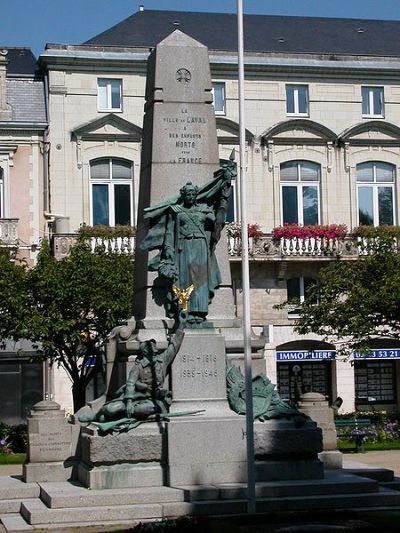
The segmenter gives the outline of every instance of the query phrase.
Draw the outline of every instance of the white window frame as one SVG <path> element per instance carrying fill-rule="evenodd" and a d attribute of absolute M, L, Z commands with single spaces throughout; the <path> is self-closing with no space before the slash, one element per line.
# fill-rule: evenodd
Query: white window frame
<path fill-rule="evenodd" d="M 371 117 L 380 118 L 384 118 L 384 86 L 362 86 L 361 89 L 362 104 L 363 102 L 363 93 L 368 90 L 368 101 L 369 105 L 370 113 L 362 113 L 362 118 L 373 118 Z M 376 90 L 379 89 L 381 93 L 381 101 L 382 113 L 375 113 L 374 104 L 374 90 Z"/>
<path fill-rule="evenodd" d="M 363 182 L 357 180 L 357 165 L 356 168 L 356 174 L 357 196 L 357 221 L 358 225 L 360 224 L 359 217 L 359 188 L 362 187 L 371 188 L 373 191 L 372 199 L 373 197 L 373 227 L 379 227 L 379 198 L 378 191 L 379 187 L 387 187 L 392 189 L 393 211 L 393 225 L 396 225 L 396 197 L 395 193 L 396 171 L 396 167 L 390 163 L 386 164 L 392 165 L 394 170 L 394 178 L 392 182 L 380 182 L 376 180 L 376 164 L 381 161 L 368 161 L 364 163 L 371 163 L 373 166 L 373 174 L 374 182 Z"/>
<path fill-rule="evenodd" d="M 298 225 L 304 225 L 304 214 L 303 197 L 302 190 L 303 186 L 312 186 L 317 187 L 318 213 L 318 219 L 316 223 L 319 224 L 321 223 L 321 195 L 320 191 L 321 173 L 321 166 L 317 163 L 310 161 L 308 162 L 315 164 L 319 166 L 319 180 L 315 181 L 302 181 L 300 178 L 300 167 L 301 163 L 309 161 L 303 160 L 297 160 L 297 168 L 298 181 L 280 181 L 280 190 L 281 212 L 281 224 L 284 225 L 283 214 L 283 187 L 288 186 L 292 187 L 297 186 L 297 195 L 298 217 Z M 283 165 L 292 161 L 285 162 L 281 164 Z M 296 162 L 295 160 L 292 162 Z"/>
<path fill-rule="evenodd" d="M 226 113 L 226 91 L 225 82 L 212 82 L 212 87 L 211 91 L 213 98 L 213 104 L 216 116 L 217 115 L 225 115 Z M 223 95 L 222 101 L 223 99 L 223 109 L 218 111 L 215 107 L 215 87 L 219 85 L 222 89 Z"/>
<path fill-rule="evenodd" d="M 303 116 L 309 117 L 309 86 L 306 84 L 285 84 L 286 98 L 286 112 L 287 116 Z M 306 88 L 306 96 L 307 108 L 305 112 L 300 112 L 299 107 L 300 109 L 299 100 L 299 88 Z M 287 92 L 288 87 L 294 87 L 293 98 L 293 103 L 294 113 L 288 112 L 288 90 Z"/>
<path fill-rule="evenodd" d="M 117 157 L 105 157 L 103 158 L 97 158 L 91 161 L 90 163 L 101 160 L 108 160 L 109 168 L 109 178 L 100 179 L 100 178 L 91 178 L 91 164 L 89 165 L 90 177 L 90 224 L 93 225 L 93 185 L 108 185 L 109 226 L 111 227 L 115 226 L 115 215 L 114 202 L 115 198 L 114 189 L 114 185 L 130 185 L 130 225 L 133 226 L 135 222 L 133 186 L 134 186 L 134 165 L 132 161 Z M 112 179 L 112 160 L 121 160 L 128 161 L 131 165 L 131 179 Z"/>
<path fill-rule="evenodd" d="M 97 78 L 97 110 L 100 112 L 122 112 L 122 78 Z M 110 83 L 114 81 L 119 81 L 119 107 L 112 107 L 112 83 Z M 107 107 L 101 107 L 100 102 L 100 82 L 106 82 L 106 88 L 107 94 L 106 98 L 107 102 Z"/>

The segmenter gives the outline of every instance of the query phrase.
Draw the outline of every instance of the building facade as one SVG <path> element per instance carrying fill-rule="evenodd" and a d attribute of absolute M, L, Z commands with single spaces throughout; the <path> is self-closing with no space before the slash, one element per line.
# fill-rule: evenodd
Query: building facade
<path fill-rule="evenodd" d="M 44 80 L 37 67 L 36 60 L 29 48 L 8 48 L 0 51 L 0 247 L 9 251 L 11 260 L 25 259 L 31 266 L 35 261 L 40 241 L 46 234 L 47 225 L 44 216 L 44 211 L 47 207 L 47 159 L 48 145 L 46 141 L 47 120 L 45 90 Z M 29 362 L 34 350 L 25 340 L 18 343 L 8 342 L 3 350 L 0 350 L 0 391 L 1 421 L 8 423 L 18 423 L 24 421 L 31 407 L 44 397 L 44 383 L 43 364 Z M 23 356 L 17 354 L 20 349 L 24 352 Z"/>
<path fill-rule="evenodd" d="M 248 209 L 251 219 L 264 231 L 261 239 L 251 243 L 251 318 L 255 333 L 265 337 L 265 370 L 284 398 L 294 399 L 297 387 L 322 393 L 332 401 L 342 396 L 344 411 L 377 409 L 398 410 L 400 399 L 400 344 L 391 338 L 378 340 L 369 360 L 345 362 L 336 357 L 336 347 L 313 335 L 300 337 L 292 331 L 297 308 L 275 309 L 274 305 L 295 297 L 301 300 L 323 265 L 332 260 L 357 260 L 359 252 L 346 241 L 335 239 L 329 243 L 272 238 L 273 229 L 284 224 L 344 224 L 350 230 L 359 225 L 398 225 L 399 207 L 400 131 L 400 46 L 397 38 L 400 22 L 285 17 L 245 16 L 245 105 Z M 221 159 L 226 159 L 239 144 L 237 61 L 235 28 L 236 20 L 234 15 L 142 10 L 82 45 L 48 45 L 40 60 L 48 81 L 50 124 L 50 210 L 61 233 L 75 232 L 81 224 L 135 224 L 147 59 L 150 48 L 177 28 L 208 46 L 213 81 L 214 103 Z M 241 316 L 240 249 L 232 236 L 229 247 L 238 314 Z M 235 182 L 231 220 L 240 221 L 239 182 Z M 67 403 L 66 394 L 55 399 Z"/>

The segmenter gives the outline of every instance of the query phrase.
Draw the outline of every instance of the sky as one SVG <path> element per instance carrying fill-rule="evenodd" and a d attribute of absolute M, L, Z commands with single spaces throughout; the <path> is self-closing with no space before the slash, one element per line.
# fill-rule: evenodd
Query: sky
<path fill-rule="evenodd" d="M 0 0 L 0 47 L 22 46 L 31 48 L 37 57 L 43 50 L 47 43 L 79 44 L 98 34 L 138 11 L 139 5 L 143 4 L 145 9 L 192 11 L 226 12 L 235 13 L 237 4 L 236 0 L 63 0 Z M 243 0 L 244 13 L 255 14 L 357 18 L 400 20 L 400 0 Z"/>

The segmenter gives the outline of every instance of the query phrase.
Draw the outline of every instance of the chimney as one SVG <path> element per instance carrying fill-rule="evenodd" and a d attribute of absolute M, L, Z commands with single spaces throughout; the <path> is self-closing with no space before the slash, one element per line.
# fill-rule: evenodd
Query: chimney
<path fill-rule="evenodd" d="M 11 107 L 7 104 L 6 99 L 6 81 L 7 63 L 8 65 L 7 56 L 7 50 L 0 50 L 0 120 L 11 120 L 12 116 L 12 112 Z"/>

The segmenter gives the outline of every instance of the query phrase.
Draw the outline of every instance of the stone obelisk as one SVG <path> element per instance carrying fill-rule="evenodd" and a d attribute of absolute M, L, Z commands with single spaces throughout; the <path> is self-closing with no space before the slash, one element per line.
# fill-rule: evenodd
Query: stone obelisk
<path fill-rule="evenodd" d="M 147 231 L 147 227 L 143 218 L 144 209 L 179 193 L 180 188 L 189 180 L 196 185 L 203 185 L 212 178 L 213 172 L 219 168 L 219 159 L 214 108 L 212 104 L 212 88 L 207 48 L 178 29 L 156 46 L 149 58 L 148 65 L 139 198 L 135 280 L 135 319 L 147 328 L 163 327 L 162 322 L 165 318 L 165 310 L 162 304 L 165 287 L 157 274 L 147 271 L 147 264 L 152 255 L 141 250 L 140 245 Z M 209 308 L 208 318 L 216 326 L 232 326 L 229 322 L 235 318 L 228 258 L 226 251 L 226 239 L 222 237 L 217 247 L 216 254 L 222 277 L 222 282 Z"/>
<path fill-rule="evenodd" d="M 142 252 L 140 245 L 148 231 L 143 210 L 178 194 L 183 185 L 189 181 L 200 186 L 210 181 L 220 165 L 219 161 L 214 108 L 212 104 L 211 79 L 207 48 L 177 29 L 155 47 L 149 58 L 148 67 L 139 200 L 137 245 L 135 263 L 135 317 L 138 330 L 136 341 L 154 337 L 161 348 L 166 333 L 165 284 L 156 273 L 148 271 L 147 266 L 153 254 Z M 235 317 L 226 239 L 223 234 L 215 250 L 222 280 L 209 307 L 206 328 L 187 329 L 182 346 L 172 365 L 171 380 L 173 401 L 171 412 L 204 409 L 204 414 L 194 417 L 172 418 L 167 425 L 168 439 L 168 482 L 171 486 L 246 481 L 246 457 L 244 433 L 245 420 L 229 410 L 226 393 L 226 338 L 238 337 L 238 322 Z M 135 340 L 127 341 L 125 351 L 134 351 Z"/>

